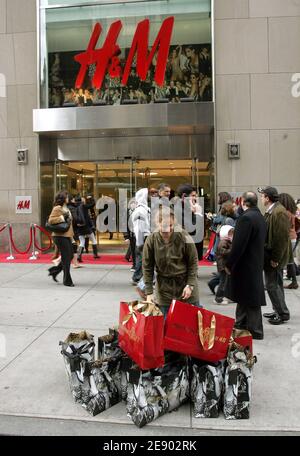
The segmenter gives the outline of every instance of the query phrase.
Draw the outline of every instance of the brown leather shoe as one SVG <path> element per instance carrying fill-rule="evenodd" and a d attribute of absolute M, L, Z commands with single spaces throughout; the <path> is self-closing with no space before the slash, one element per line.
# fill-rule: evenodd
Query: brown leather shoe
<path fill-rule="evenodd" d="M 298 289 L 299 286 L 297 282 L 292 282 L 288 285 L 284 286 L 285 289 Z"/>

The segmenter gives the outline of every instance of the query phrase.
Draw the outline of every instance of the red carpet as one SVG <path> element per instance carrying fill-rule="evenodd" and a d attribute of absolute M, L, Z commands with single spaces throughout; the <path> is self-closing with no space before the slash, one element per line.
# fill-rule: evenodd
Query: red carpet
<path fill-rule="evenodd" d="M 126 265 L 131 266 L 131 261 L 130 263 L 125 260 L 124 255 L 102 254 L 100 259 L 94 259 L 92 255 L 83 255 L 83 264 L 115 265 Z M 53 254 L 39 254 L 37 260 L 28 260 L 31 254 L 23 255 L 14 254 L 15 260 L 7 260 L 8 254 L 0 254 L 0 263 L 21 263 L 25 264 L 27 263 L 50 264 L 52 255 Z M 214 263 L 207 261 L 201 261 L 199 266 L 212 266 Z"/>

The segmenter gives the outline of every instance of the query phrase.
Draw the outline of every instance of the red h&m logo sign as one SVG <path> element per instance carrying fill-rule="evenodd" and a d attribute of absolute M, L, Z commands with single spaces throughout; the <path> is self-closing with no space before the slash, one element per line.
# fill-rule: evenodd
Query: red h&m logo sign
<path fill-rule="evenodd" d="M 166 68 L 170 45 L 174 22 L 174 17 L 170 17 L 164 20 L 150 52 L 148 54 L 150 22 L 148 18 L 138 23 L 129 54 L 124 68 L 123 75 L 119 57 L 121 50 L 117 43 L 118 37 L 122 28 L 122 23 L 120 19 L 111 25 L 102 48 L 95 49 L 102 30 L 101 24 L 97 23 L 94 28 L 88 47 L 86 51 L 75 56 L 75 60 L 81 64 L 81 68 L 76 79 L 76 88 L 81 88 L 90 65 L 96 64 L 96 70 L 93 79 L 93 87 L 100 90 L 107 70 L 111 77 L 123 77 L 121 82 L 124 87 L 127 83 L 133 61 L 136 53 L 136 71 L 141 80 L 145 80 L 147 75 L 148 70 L 157 51 L 157 62 L 154 79 L 157 85 L 163 86 Z"/>
<path fill-rule="evenodd" d="M 16 196 L 16 202 L 15 204 L 16 214 L 31 214 L 32 212 L 32 196 Z"/>
<path fill-rule="evenodd" d="M 30 201 L 28 200 L 24 200 L 26 201 L 19 201 L 18 205 L 17 206 L 17 210 L 30 209 Z"/>

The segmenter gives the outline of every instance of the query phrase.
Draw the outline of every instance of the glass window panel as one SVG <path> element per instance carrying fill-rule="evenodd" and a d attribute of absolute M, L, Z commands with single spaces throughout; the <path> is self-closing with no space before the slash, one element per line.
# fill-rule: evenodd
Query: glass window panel
<path fill-rule="evenodd" d="M 41 107 L 49 107 L 95 105 L 109 105 L 159 102 L 212 101 L 211 27 L 210 0 L 170 0 L 143 2 L 115 3 L 67 8 L 57 8 L 42 10 L 41 15 Z M 132 63 L 132 71 L 126 87 L 122 86 L 119 78 L 111 78 L 108 74 L 100 90 L 94 90 L 92 82 L 96 64 L 90 66 L 81 92 L 75 89 L 75 82 L 80 66 L 74 59 L 75 55 L 86 49 L 95 23 L 100 22 L 103 29 L 96 48 L 101 47 L 112 23 L 121 18 L 123 26 L 119 36 L 118 43 L 122 51 L 119 57 L 123 68 L 130 48 L 137 24 L 146 17 L 150 19 L 149 47 L 153 43 L 164 19 L 171 15 L 175 16 L 175 20 L 164 86 L 159 88 L 154 82 L 155 64 L 154 58 L 145 82 L 140 80 Z"/>

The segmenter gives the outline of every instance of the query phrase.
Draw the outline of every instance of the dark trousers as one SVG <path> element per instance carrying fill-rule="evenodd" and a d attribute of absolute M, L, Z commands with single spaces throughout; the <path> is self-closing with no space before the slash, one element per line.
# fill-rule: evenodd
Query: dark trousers
<path fill-rule="evenodd" d="M 135 237 L 130 237 L 129 239 L 130 243 L 126 254 L 125 257 L 127 261 L 130 261 L 130 258 L 132 258 L 133 266 L 135 269 L 136 260 L 135 243 L 136 245 Z"/>
<path fill-rule="evenodd" d="M 134 236 L 133 236 L 131 237 L 130 238 L 130 243 L 131 253 L 133 265 L 134 269 L 136 266 L 136 240 Z"/>
<path fill-rule="evenodd" d="M 218 288 L 216 294 L 216 299 L 222 300 L 222 299 L 225 295 L 225 290 L 227 279 L 227 275 L 225 271 L 221 271 L 219 274 L 219 279 L 220 279 Z"/>
<path fill-rule="evenodd" d="M 199 243 L 195 243 L 196 248 L 198 256 L 198 260 L 201 261 L 203 258 L 203 241 Z"/>
<path fill-rule="evenodd" d="M 137 282 L 141 279 L 143 275 L 142 266 L 142 256 L 143 246 L 135 249 L 135 271 L 132 278 L 135 282 Z"/>
<path fill-rule="evenodd" d="M 283 270 L 275 269 L 276 268 L 269 269 L 269 268 L 264 271 L 265 277 L 265 285 L 270 299 L 272 304 L 273 310 L 281 317 L 283 316 L 288 317 L 291 315 L 285 301 L 284 289 L 283 284 Z"/>
<path fill-rule="evenodd" d="M 131 245 L 129 244 L 125 257 L 125 258 L 129 263 L 132 254 L 131 249 Z"/>
<path fill-rule="evenodd" d="M 297 283 L 296 272 L 297 271 L 295 263 L 292 263 L 287 265 L 287 274 L 288 278 L 292 280 L 293 283 Z"/>
<path fill-rule="evenodd" d="M 63 281 L 64 285 L 72 285 L 72 279 L 70 274 L 70 270 L 71 262 L 74 256 L 73 252 L 73 248 L 71 238 L 59 236 L 55 236 L 53 239 L 55 244 L 58 248 L 61 254 L 61 263 L 57 267 L 51 268 L 51 272 L 52 271 L 58 274 L 63 270 Z M 55 268 L 55 272 L 54 269 Z"/>
<path fill-rule="evenodd" d="M 235 327 L 239 329 L 244 329 L 250 331 L 253 336 L 258 336 L 263 337 L 264 334 L 263 329 L 262 315 L 261 311 L 261 307 L 252 307 L 244 305 L 238 303 L 236 309 L 236 320 Z"/>

